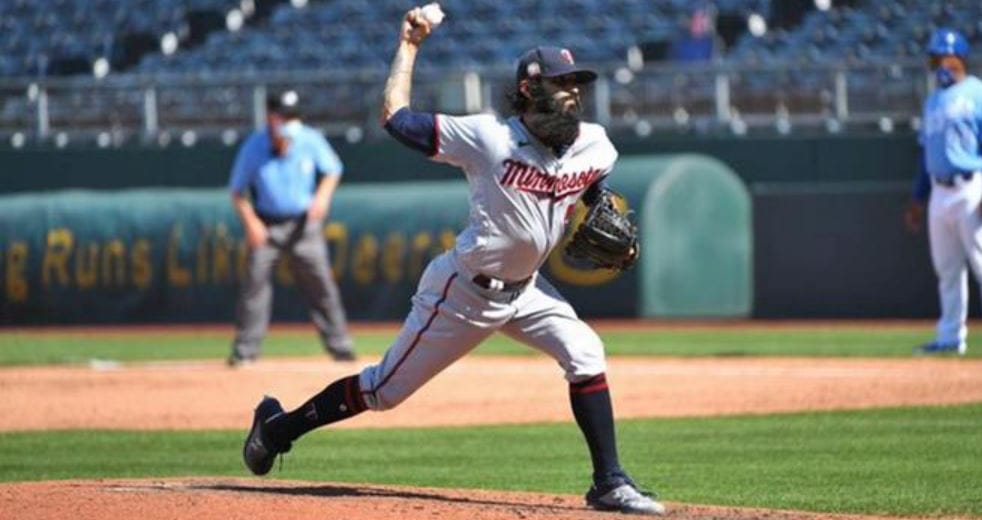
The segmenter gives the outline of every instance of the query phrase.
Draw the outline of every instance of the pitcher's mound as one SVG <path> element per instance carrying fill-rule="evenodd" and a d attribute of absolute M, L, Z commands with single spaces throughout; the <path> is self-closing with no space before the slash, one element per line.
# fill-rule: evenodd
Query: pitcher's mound
<path fill-rule="evenodd" d="M 193 518 L 197 520 L 269 519 L 422 520 L 607 519 L 627 518 L 621 515 L 587 510 L 580 496 L 349 484 L 248 479 L 192 479 L 63 481 L 0 484 L 0 506 L 5 518 L 42 520 L 47 519 L 131 519 L 144 520 Z M 857 519 L 870 517 L 813 514 L 793 512 L 669 504 L 669 517 L 679 519 L 759 519 L 778 520 Z"/>

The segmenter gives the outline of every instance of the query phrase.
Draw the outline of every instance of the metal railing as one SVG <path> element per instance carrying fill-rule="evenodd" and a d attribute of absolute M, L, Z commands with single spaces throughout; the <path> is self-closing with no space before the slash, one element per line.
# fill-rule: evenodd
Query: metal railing
<path fill-rule="evenodd" d="M 306 71 L 259 76 L 224 74 L 201 76 L 171 75 L 117 75 L 97 80 L 92 78 L 0 79 L 0 139 L 13 146 L 35 143 L 67 146 L 76 144 L 114 146 L 132 142 L 166 145 L 176 141 L 188 147 L 203 139 L 219 139 L 231 146 L 263 121 L 265 93 L 270 89 L 294 88 L 302 97 L 306 121 L 350 141 L 375 138 L 383 134 L 376 121 L 385 73 L 384 69 L 339 74 L 334 71 Z M 885 132 L 918 126 L 921 103 L 930 87 L 930 76 L 920 63 L 867 64 L 861 67 L 780 64 L 754 67 L 729 65 L 647 66 L 637 71 L 622 66 L 600 67 L 600 80 L 586 90 L 588 117 L 615 131 L 632 131 L 642 136 L 660 132 L 731 133 L 740 135 L 760 129 L 785 133 L 807 130 L 834 132 L 857 127 L 871 127 Z M 513 71 L 493 68 L 448 74 L 419 73 L 413 85 L 414 108 L 452 113 L 507 112 L 506 93 L 512 87 Z"/>

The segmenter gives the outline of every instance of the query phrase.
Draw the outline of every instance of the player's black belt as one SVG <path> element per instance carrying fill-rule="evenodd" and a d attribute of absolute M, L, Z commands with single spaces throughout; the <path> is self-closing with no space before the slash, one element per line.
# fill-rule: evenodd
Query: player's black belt
<path fill-rule="evenodd" d="M 530 277 L 523 280 L 512 282 L 507 282 L 481 274 L 477 274 L 472 280 L 479 287 L 489 290 L 501 292 L 515 292 L 524 288 L 532 278 Z"/>
<path fill-rule="evenodd" d="M 949 187 L 953 187 L 957 185 L 957 179 L 960 178 L 966 181 L 970 181 L 976 172 L 962 172 L 951 176 L 951 177 L 945 179 L 941 179 L 935 178 L 935 182 L 942 186 Z"/>

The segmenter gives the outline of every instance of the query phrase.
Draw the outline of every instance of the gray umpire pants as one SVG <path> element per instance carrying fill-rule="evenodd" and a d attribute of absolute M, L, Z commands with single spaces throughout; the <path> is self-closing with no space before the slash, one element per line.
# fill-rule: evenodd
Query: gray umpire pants
<path fill-rule="evenodd" d="M 267 224 L 268 241 L 262 246 L 249 252 L 248 269 L 239 296 L 235 320 L 236 332 L 232 355 L 241 359 L 255 358 L 260 354 L 262 341 L 265 335 L 271 316 L 273 291 L 271 275 L 276 261 L 282 253 L 286 253 L 295 282 L 305 300 L 324 347 L 332 355 L 352 351 L 353 344 L 347 329 L 347 322 L 339 291 L 330 271 L 329 256 L 319 225 L 309 223 L 303 218 L 285 222 Z"/>

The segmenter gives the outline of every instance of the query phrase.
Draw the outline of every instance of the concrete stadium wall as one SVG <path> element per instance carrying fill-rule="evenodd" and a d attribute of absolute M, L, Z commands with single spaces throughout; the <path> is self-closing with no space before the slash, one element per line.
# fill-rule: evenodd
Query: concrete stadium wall
<path fill-rule="evenodd" d="M 678 136 L 641 139 L 629 136 L 614 137 L 615 142 L 622 155 L 695 153 L 714 157 L 730 167 L 748 184 L 763 182 L 829 182 L 867 180 L 907 180 L 913 178 L 918 164 L 918 149 L 915 136 L 908 134 L 890 135 L 811 137 L 710 137 Z M 191 148 L 174 145 L 168 148 L 125 147 L 118 149 L 65 149 L 37 148 L 0 150 L 0 194 L 73 188 L 94 189 L 113 189 L 147 187 L 220 187 L 226 184 L 236 148 L 217 145 L 202 144 Z M 460 173 L 452 167 L 432 162 L 392 141 L 373 142 L 351 145 L 335 139 L 334 144 L 346 167 L 345 183 L 460 179 Z"/>

